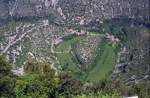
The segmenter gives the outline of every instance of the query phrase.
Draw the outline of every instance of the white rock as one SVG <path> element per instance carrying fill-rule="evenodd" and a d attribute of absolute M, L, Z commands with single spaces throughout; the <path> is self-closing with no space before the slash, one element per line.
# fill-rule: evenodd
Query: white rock
<path fill-rule="evenodd" d="M 23 66 L 17 69 L 13 69 L 12 72 L 16 75 L 20 76 L 24 74 L 24 67 Z"/>

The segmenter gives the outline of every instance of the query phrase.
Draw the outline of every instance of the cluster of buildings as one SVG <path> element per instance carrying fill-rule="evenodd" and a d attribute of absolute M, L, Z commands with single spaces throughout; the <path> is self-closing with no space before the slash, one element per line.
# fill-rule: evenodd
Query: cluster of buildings
<path fill-rule="evenodd" d="M 113 35 L 107 33 L 105 36 L 105 38 L 111 41 L 113 45 L 113 46 L 120 41 L 120 40 Z"/>
<path fill-rule="evenodd" d="M 79 49 L 80 47 L 79 55 L 80 53 L 80 56 L 85 63 L 90 63 L 94 55 L 92 55 L 95 50 L 97 46 L 97 43 L 101 40 L 100 36 L 91 36 L 87 37 L 84 43 L 81 43 Z"/>
<path fill-rule="evenodd" d="M 80 25 L 84 25 L 85 24 L 85 20 L 84 16 L 78 16 L 77 15 L 76 20 L 78 20 Z"/>

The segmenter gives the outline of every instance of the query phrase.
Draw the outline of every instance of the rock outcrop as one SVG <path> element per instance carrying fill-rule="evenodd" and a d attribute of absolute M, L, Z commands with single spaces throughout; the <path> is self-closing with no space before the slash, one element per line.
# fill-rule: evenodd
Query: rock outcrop
<path fill-rule="evenodd" d="M 149 20 L 149 0 L 0 0 L 0 19 L 3 20 L 10 18 L 10 17 L 17 18 L 32 17 L 41 18 L 49 16 L 51 14 L 55 14 L 63 17 L 62 18 L 62 19 L 75 20 L 76 17 L 79 16 L 84 16 L 84 18 L 89 19 L 87 20 L 98 18 L 102 18 L 100 19 L 107 18 L 114 18 L 118 17 L 125 16 L 129 18 L 134 18 L 146 21 Z"/>

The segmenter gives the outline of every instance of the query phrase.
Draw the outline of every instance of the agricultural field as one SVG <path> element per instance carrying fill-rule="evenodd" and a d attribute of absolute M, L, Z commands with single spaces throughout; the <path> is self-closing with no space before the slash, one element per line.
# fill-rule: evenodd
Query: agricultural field
<path fill-rule="evenodd" d="M 58 61 L 59 61 L 61 66 L 63 70 L 68 71 L 74 73 L 79 72 L 78 62 L 76 61 L 74 56 L 72 54 L 71 49 L 71 45 L 78 42 L 80 40 L 82 40 L 78 37 L 77 39 L 77 37 L 70 40 L 67 40 L 62 42 L 56 46 L 55 46 L 54 50 L 55 54 L 58 59 Z"/>
<path fill-rule="evenodd" d="M 85 42 L 85 40 L 83 40 L 83 36 L 81 41 L 80 37 L 75 37 L 69 40 L 64 41 L 60 43 L 54 48 L 55 54 L 58 59 L 63 70 L 73 73 L 82 73 L 78 78 L 82 79 L 83 80 L 88 80 L 93 82 L 97 82 L 105 78 L 105 76 L 109 74 L 109 72 L 113 69 L 116 59 L 116 55 L 114 49 L 116 48 L 111 46 L 110 42 L 100 41 L 98 42 L 97 47 L 97 48 L 94 53 L 95 55 L 95 56 L 91 64 L 83 65 L 77 60 L 81 58 L 77 58 L 77 56 L 75 56 L 73 50 L 75 49 L 71 49 L 74 47 L 70 47 L 73 45 Z M 89 67 L 85 70 L 83 70 L 81 66 L 87 66 Z M 80 50 L 79 48 L 78 50 Z M 86 40 L 86 37 L 85 38 Z"/>
<path fill-rule="evenodd" d="M 71 46 L 71 44 L 79 42 L 80 39 L 81 41 L 81 37 L 74 37 L 74 38 L 67 40 L 65 40 L 57 45 L 56 47 L 55 45 L 54 51 L 59 52 L 61 52 L 68 51 L 70 46 Z"/>
<path fill-rule="evenodd" d="M 94 82 L 98 82 L 100 80 L 104 79 L 107 74 L 108 76 L 108 73 L 112 70 L 114 66 L 113 66 L 115 63 L 116 59 L 116 55 L 114 51 L 114 47 L 113 47 L 109 45 L 108 44 L 108 43 L 103 44 L 105 45 L 100 45 L 99 48 L 98 47 L 96 54 L 97 52 L 97 55 L 94 62 L 91 66 L 92 66 L 88 74 L 87 80 L 94 81 Z"/>
<path fill-rule="evenodd" d="M 57 57 L 63 70 L 73 73 L 79 72 L 79 70 L 78 63 L 74 61 L 74 58 L 71 53 L 60 53 L 62 54 L 58 53 L 60 54 L 56 54 Z"/>

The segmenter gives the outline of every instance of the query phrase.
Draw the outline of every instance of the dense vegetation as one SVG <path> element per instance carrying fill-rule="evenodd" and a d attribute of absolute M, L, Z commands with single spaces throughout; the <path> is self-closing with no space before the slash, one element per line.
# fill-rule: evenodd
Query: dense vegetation
<path fill-rule="evenodd" d="M 54 96 L 53 94 L 55 87 L 56 89 L 57 81 L 58 81 L 54 74 L 54 70 L 52 70 L 49 64 L 45 63 L 39 63 L 41 62 L 36 63 L 32 62 L 33 63 L 28 63 L 26 69 L 25 67 L 26 73 L 22 76 L 21 77 L 13 75 L 12 71 L 11 73 L 12 66 L 6 62 L 2 56 L 0 56 L 0 91 L 0 97 L 5 98 L 46 98 L 49 96 L 50 98 Z"/>
<path fill-rule="evenodd" d="M 144 83 L 139 84 L 131 86 L 127 86 L 122 83 L 124 82 L 119 81 L 103 80 L 97 84 L 87 85 L 82 81 L 76 79 L 66 73 L 62 73 L 58 76 L 59 75 L 55 75 L 55 70 L 51 69 L 51 65 L 45 62 L 39 62 L 33 61 L 28 62 L 25 68 L 25 74 L 22 76 L 18 76 L 14 75 L 11 71 L 12 65 L 5 61 L 4 57 L 0 55 L 0 97 L 3 98 L 121 98 L 122 95 L 138 95 L 142 98 L 149 98 L 150 96 L 149 90 L 150 90 L 148 85 Z"/>

